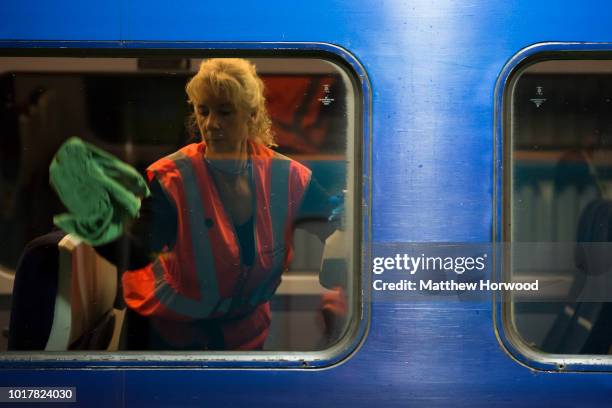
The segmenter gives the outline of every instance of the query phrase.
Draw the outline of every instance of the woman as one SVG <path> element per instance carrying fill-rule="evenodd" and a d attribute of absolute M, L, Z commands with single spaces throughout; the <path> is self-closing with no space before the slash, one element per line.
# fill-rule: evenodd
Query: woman
<path fill-rule="evenodd" d="M 326 220 L 333 208 L 328 197 L 311 177 L 311 172 L 304 166 L 271 150 L 274 143 L 270 128 L 271 123 L 265 107 L 264 87 L 252 64 L 243 59 L 211 59 L 203 62 L 198 73 L 187 83 L 186 90 L 194 110 L 193 119 L 202 139 L 152 164 L 147 170 L 152 196 L 143 201 L 141 215 L 128 234 L 132 250 L 130 268 L 122 276 L 124 299 L 131 313 L 128 322 L 129 338 L 142 340 L 145 330 L 151 335 L 143 342 L 130 342 L 129 349 L 213 349 L 254 350 L 262 348 L 270 325 L 269 301 L 280 282 L 280 276 L 290 263 L 293 226 L 298 217 L 314 215 Z M 99 252 L 114 262 L 117 257 L 112 245 L 98 248 Z M 333 228 L 319 233 L 322 240 Z"/>

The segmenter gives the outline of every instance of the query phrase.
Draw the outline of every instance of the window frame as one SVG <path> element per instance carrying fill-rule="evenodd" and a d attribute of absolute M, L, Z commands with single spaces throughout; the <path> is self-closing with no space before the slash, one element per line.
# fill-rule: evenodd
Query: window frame
<path fill-rule="evenodd" d="M 574 43 L 549 42 L 535 44 L 521 50 L 511 57 L 500 72 L 495 86 L 494 101 L 494 178 L 493 206 L 494 210 L 492 229 L 494 262 L 493 260 L 493 279 L 498 282 L 507 281 L 512 274 L 511 255 L 512 172 L 511 107 L 514 86 L 526 68 L 538 63 L 555 60 L 594 60 L 601 59 L 612 60 L 612 43 Z M 612 355 L 580 355 L 547 353 L 533 348 L 525 343 L 513 323 L 513 304 L 510 293 L 493 293 L 493 325 L 498 340 L 507 353 L 519 363 L 535 370 L 565 372 L 595 372 L 612 370 Z"/>
<path fill-rule="evenodd" d="M 367 335 L 370 322 L 370 304 L 369 275 L 363 265 L 370 265 L 371 241 L 371 87 L 367 73 L 357 58 L 347 50 L 335 45 L 324 43 L 280 43 L 258 42 L 241 43 L 225 42 L 220 43 L 200 42 L 149 42 L 127 41 L 106 42 L 58 41 L 0 41 L 0 57 L 145 57 L 188 57 L 299 58 L 320 58 L 335 65 L 346 74 L 353 86 L 355 100 L 353 185 L 346 187 L 354 190 L 354 214 L 353 279 L 354 285 L 353 316 L 344 335 L 329 348 L 319 351 L 264 351 L 250 352 L 218 351 L 176 352 L 164 351 L 82 352 L 78 351 L 62 352 L 5 352 L 0 355 L 0 368 L 39 368 L 58 369 L 117 368 L 126 369 L 161 368 L 174 369 L 178 368 L 287 369 L 313 369 L 333 366 L 351 357 L 362 345 Z"/>

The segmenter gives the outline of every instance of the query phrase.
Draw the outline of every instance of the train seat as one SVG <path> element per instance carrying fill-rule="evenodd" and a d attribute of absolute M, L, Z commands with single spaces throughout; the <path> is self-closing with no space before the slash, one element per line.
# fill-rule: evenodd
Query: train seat
<path fill-rule="evenodd" d="M 42 350 L 55 351 L 78 350 L 117 350 L 122 327 L 124 310 L 118 310 L 113 307 L 118 287 L 116 268 L 96 253 L 93 248 L 71 235 L 57 231 L 34 240 L 27 246 L 22 255 L 15 277 L 9 333 L 9 350 Z"/>
<path fill-rule="evenodd" d="M 73 349 L 96 350 L 117 350 L 124 312 L 113 308 L 117 290 L 117 272 L 115 267 L 97 254 L 93 248 L 74 236 L 68 234 L 59 243 L 59 268 L 57 296 L 55 300 L 53 324 L 45 350 L 66 350 Z"/>

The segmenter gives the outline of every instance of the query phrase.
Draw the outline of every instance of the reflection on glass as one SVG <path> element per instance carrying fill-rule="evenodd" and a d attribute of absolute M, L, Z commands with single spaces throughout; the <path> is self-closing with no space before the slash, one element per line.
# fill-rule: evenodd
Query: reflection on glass
<path fill-rule="evenodd" d="M 512 94 L 510 127 L 512 144 L 511 209 L 512 279 L 539 279 L 541 290 L 529 296 L 515 295 L 512 310 L 512 320 L 518 333 L 527 344 L 537 350 L 557 354 L 608 354 L 612 345 L 612 233 L 610 229 L 612 218 L 612 88 L 611 61 L 548 61 L 535 64 L 526 69 L 515 82 Z"/>
<path fill-rule="evenodd" d="M 4 318 L 9 330 L 0 348 L 11 350 L 322 350 L 341 339 L 353 315 L 352 247 L 354 238 L 353 177 L 355 103 L 351 82 L 344 71 L 329 62 L 313 59 L 195 60 L 186 59 L 72 58 L 7 58 L 0 59 L 0 93 L 5 102 L 0 109 L 0 119 L 6 132 L 0 142 L 0 233 L 9 238 L 0 248 L 1 285 L 12 310 Z M 73 217 L 57 231 L 52 217 L 80 208 L 88 216 Z M 141 203 L 137 217 L 124 211 L 130 199 Z M 49 185 L 49 167 L 55 155 L 55 164 L 63 170 L 51 174 L 55 191 Z M 134 188 L 138 176 L 149 188 Z M 64 143 L 73 135 L 81 138 L 72 145 Z"/>

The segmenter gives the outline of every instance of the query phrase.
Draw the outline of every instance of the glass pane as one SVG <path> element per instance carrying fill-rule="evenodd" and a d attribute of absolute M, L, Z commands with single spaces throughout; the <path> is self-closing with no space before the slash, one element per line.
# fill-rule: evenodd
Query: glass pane
<path fill-rule="evenodd" d="M 0 350 L 256 350 L 309 351 L 326 349 L 341 339 L 353 317 L 357 290 L 353 271 L 356 224 L 355 192 L 357 93 L 347 72 L 331 62 L 314 58 L 258 58 L 243 60 L 218 59 L 208 63 L 189 95 L 185 85 L 195 76 L 204 60 L 193 58 L 151 57 L 132 58 L 0 57 L 0 235 L 0 295 L 3 299 L 0 326 L 9 328 L 0 339 Z M 75 142 L 85 155 L 57 157 L 61 169 L 49 184 L 49 167 L 61 146 L 74 135 L 85 143 Z M 80 208 L 85 212 L 57 227 L 53 217 Z M 128 212 L 130 199 L 143 203 L 138 217 Z M 151 196 L 135 188 L 139 176 L 148 184 Z M 267 132 L 267 115 L 273 140 L 260 136 Z M 123 168 L 121 162 L 133 167 L 138 177 Z M 263 91 L 256 86 L 259 77 L 264 85 Z M 266 103 L 257 103 L 261 91 Z"/>
<path fill-rule="evenodd" d="M 612 71 L 612 61 L 599 60 L 537 62 L 523 71 L 514 84 L 510 103 L 511 151 L 511 203 L 512 279 L 540 280 L 540 290 L 531 294 L 513 295 L 512 319 L 518 333 L 529 346 L 544 352 L 558 354 L 608 354 L 612 343 L 612 277 L 610 270 L 612 263 L 612 223 Z"/>

